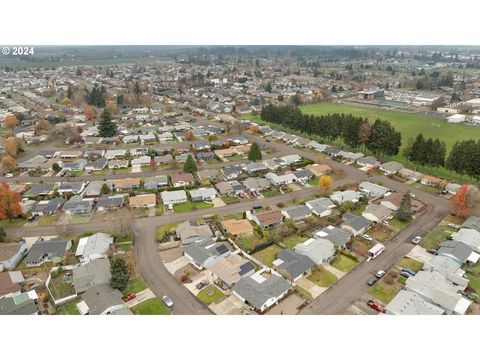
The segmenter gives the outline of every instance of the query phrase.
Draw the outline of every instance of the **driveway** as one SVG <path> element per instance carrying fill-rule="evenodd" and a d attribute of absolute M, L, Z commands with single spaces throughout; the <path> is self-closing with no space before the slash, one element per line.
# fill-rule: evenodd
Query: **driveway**
<path fill-rule="evenodd" d="M 126 304 L 128 308 L 132 307 L 144 301 L 155 297 L 155 294 L 148 288 L 136 294 L 136 298 L 133 299 L 127 302 Z"/>
<path fill-rule="evenodd" d="M 181 257 L 173 261 L 168 263 L 164 263 L 165 268 L 172 274 L 173 274 L 180 269 L 189 264 L 189 260 L 184 256 L 181 256 Z"/>
<path fill-rule="evenodd" d="M 213 199 L 212 202 L 214 206 L 213 206 L 214 208 L 221 207 L 225 206 L 226 205 L 222 198 L 218 197 L 217 197 Z"/>
<path fill-rule="evenodd" d="M 209 305 L 209 307 L 215 314 L 222 315 L 242 315 L 246 313 L 253 313 L 249 310 L 248 310 L 244 303 L 238 299 L 235 295 L 230 295 L 218 303 Z"/>
<path fill-rule="evenodd" d="M 292 292 L 287 298 L 283 299 L 280 303 L 269 310 L 264 315 L 294 315 L 298 313 L 298 307 L 304 303 L 304 300 L 298 295 Z"/>
<path fill-rule="evenodd" d="M 429 253 L 425 249 L 418 245 L 416 245 L 406 256 L 423 263 L 429 263 L 434 257 L 434 255 Z"/>
<path fill-rule="evenodd" d="M 303 289 L 310 293 L 311 295 L 314 299 L 321 295 L 323 292 L 327 290 L 327 288 L 324 288 L 320 287 L 306 278 L 307 277 L 302 277 L 302 278 L 298 280 L 296 284 Z"/>

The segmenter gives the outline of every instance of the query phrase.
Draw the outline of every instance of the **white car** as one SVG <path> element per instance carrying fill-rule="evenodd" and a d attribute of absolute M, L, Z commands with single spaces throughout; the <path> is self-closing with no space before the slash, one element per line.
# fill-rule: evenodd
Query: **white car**
<path fill-rule="evenodd" d="M 379 270 L 375 275 L 376 277 L 380 279 L 381 278 L 386 274 L 384 270 Z"/>
<path fill-rule="evenodd" d="M 14 175 L 11 173 L 7 173 L 6 175 L 5 173 L 5 178 L 13 178 Z"/>
<path fill-rule="evenodd" d="M 166 306 L 171 307 L 169 308 L 173 307 L 174 303 L 173 302 L 169 297 L 165 295 L 165 296 L 162 297 L 162 300 Z"/>
<path fill-rule="evenodd" d="M 411 240 L 413 244 L 418 245 L 422 239 L 420 236 L 417 236 Z"/>
<path fill-rule="evenodd" d="M 370 236 L 366 234 L 365 235 L 364 233 L 363 238 L 368 241 L 373 241 L 373 238 Z"/>

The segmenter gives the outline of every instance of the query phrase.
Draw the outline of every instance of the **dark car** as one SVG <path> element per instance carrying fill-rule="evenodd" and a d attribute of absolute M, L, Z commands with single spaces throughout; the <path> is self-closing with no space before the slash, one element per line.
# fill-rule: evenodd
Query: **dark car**
<path fill-rule="evenodd" d="M 426 251 L 431 254 L 436 255 L 438 254 L 438 250 L 431 248 Z"/>
<path fill-rule="evenodd" d="M 39 216 L 37 215 L 31 215 L 28 219 L 27 218 L 28 222 L 32 222 Z"/>
<path fill-rule="evenodd" d="M 416 274 L 416 272 L 408 268 L 404 268 L 400 271 L 407 273 L 411 274 L 409 275 L 411 276 L 415 276 Z"/>
<path fill-rule="evenodd" d="M 204 280 L 200 282 L 196 285 L 197 290 L 198 289 L 199 290 L 207 286 L 208 284 L 209 286 L 209 282 L 208 280 Z"/>
<path fill-rule="evenodd" d="M 377 283 L 379 279 L 375 276 L 373 277 L 371 277 L 367 282 L 368 285 L 371 286 L 372 286 Z"/>
<path fill-rule="evenodd" d="M 374 309 L 382 313 L 385 313 L 385 306 L 378 302 L 374 300 L 369 300 L 367 303 L 367 304 L 369 307 Z"/>
<path fill-rule="evenodd" d="M 253 206 L 254 211 L 256 209 L 260 209 L 264 207 L 260 204 L 256 204 L 254 205 Z"/>

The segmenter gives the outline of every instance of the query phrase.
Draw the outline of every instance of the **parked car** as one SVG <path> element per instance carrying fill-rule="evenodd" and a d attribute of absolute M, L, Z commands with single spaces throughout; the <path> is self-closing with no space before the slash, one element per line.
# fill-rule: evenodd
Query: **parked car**
<path fill-rule="evenodd" d="M 32 222 L 39 216 L 37 215 L 31 215 L 28 219 L 27 218 L 28 222 Z"/>
<path fill-rule="evenodd" d="M 367 304 L 369 307 L 374 309 L 382 313 L 385 313 L 385 306 L 380 303 L 374 300 L 368 300 Z"/>
<path fill-rule="evenodd" d="M 448 223 L 448 226 L 456 229 L 460 229 L 461 227 L 459 225 L 452 223 Z"/>
<path fill-rule="evenodd" d="M 383 270 L 380 270 L 374 275 L 379 279 L 380 279 L 387 273 Z"/>
<path fill-rule="evenodd" d="M 416 274 L 416 272 L 408 268 L 404 268 L 403 267 L 402 272 L 406 272 L 410 274 L 411 276 L 415 276 Z"/>
<path fill-rule="evenodd" d="M 264 207 L 260 204 L 254 204 L 253 207 L 254 210 L 263 208 Z"/>
<path fill-rule="evenodd" d="M 438 250 L 433 248 L 431 248 L 426 251 L 431 254 L 436 255 L 438 254 Z"/>
<path fill-rule="evenodd" d="M 373 241 L 373 238 L 370 236 L 366 234 L 365 235 L 364 233 L 363 238 L 368 241 Z"/>
<path fill-rule="evenodd" d="M 420 236 L 417 236 L 411 240 L 413 244 L 418 245 L 422 239 Z"/>
<path fill-rule="evenodd" d="M 132 293 L 131 293 L 127 295 L 123 297 L 122 296 L 122 300 L 125 302 L 127 302 L 136 298 L 136 294 Z"/>
<path fill-rule="evenodd" d="M 196 284 L 196 288 L 199 290 L 207 286 L 208 284 L 209 286 L 209 282 L 208 280 L 204 280 Z"/>
<path fill-rule="evenodd" d="M 172 300 L 166 295 L 162 297 L 162 300 L 166 306 L 172 308 L 174 304 Z"/>
<path fill-rule="evenodd" d="M 14 175 L 11 173 L 7 173 L 6 175 L 5 173 L 5 178 L 13 178 Z"/>
<path fill-rule="evenodd" d="M 368 285 L 371 286 L 375 285 L 378 281 L 378 279 L 375 275 L 375 277 L 371 277 L 367 282 Z"/>

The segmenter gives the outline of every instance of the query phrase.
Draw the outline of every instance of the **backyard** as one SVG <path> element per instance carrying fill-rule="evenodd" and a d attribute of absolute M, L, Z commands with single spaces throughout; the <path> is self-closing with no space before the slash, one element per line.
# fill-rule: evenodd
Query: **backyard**
<path fill-rule="evenodd" d="M 170 310 L 160 299 L 156 298 L 152 298 L 144 301 L 130 308 L 133 313 L 137 315 L 170 315 Z"/>
<path fill-rule="evenodd" d="M 274 266 L 273 265 L 273 261 L 277 259 L 276 258 L 277 254 L 281 252 L 282 248 L 277 245 L 274 244 L 260 251 L 256 252 L 253 256 L 261 262 L 266 265 L 270 267 Z"/>
<path fill-rule="evenodd" d="M 290 249 L 293 249 L 297 244 L 305 242 L 308 238 L 304 236 L 295 234 L 279 240 L 284 244 L 284 246 Z"/>
<path fill-rule="evenodd" d="M 54 271 L 52 274 L 52 278 L 48 286 L 48 287 L 53 298 L 56 300 L 72 295 L 76 293 L 72 283 L 72 278 L 71 271 L 62 271 L 58 273 Z"/>
<path fill-rule="evenodd" d="M 454 230 L 446 225 L 438 225 L 431 230 L 421 243 L 421 246 L 427 249 L 433 248 L 436 249 L 440 248 L 441 242 L 446 241 L 448 235 L 449 237 Z"/>

